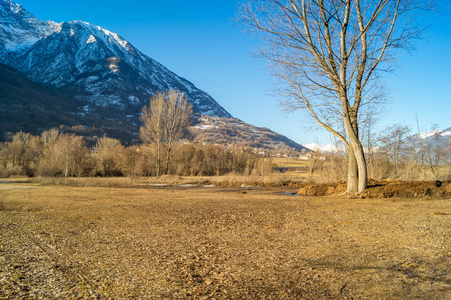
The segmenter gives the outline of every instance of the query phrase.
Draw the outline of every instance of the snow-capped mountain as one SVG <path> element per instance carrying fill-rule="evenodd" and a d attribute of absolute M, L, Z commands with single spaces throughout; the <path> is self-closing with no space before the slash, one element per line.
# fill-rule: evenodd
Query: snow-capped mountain
<path fill-rule="evenodd" d="M 118 35 L 100 27 L 81 21 L 64 22 L 60 23 L 39 20 L 21 6 L 9 0 L 0 0 L 0 61 L 20 71 L 33 81 L 56 87 L 67 93 L 90 102 L 90 110 L 107 107 L 132 115 L 138 115 L 140 108 L 147 103 L 150 97 L 158 91 L 176 89 L 184 92 L 193 104 L 194 112 L 204 115 L 224 117 L 232 117 L 211 96 L 195 87 L 192 83 L 168 70 L 159 63 L 142 53 L 128 42 Z"/>
<path fill-rule="evenodd" d="M 303 145 L 303 146 L 315 152 L 326 153 L 334 153 L 341 152 L 345 151 L 345 148 L 341 142 L 339 145 L 338 145 L 331 143 L 325 145 L 321 145 L 317 143 L 310 143 Z"/>
<path fill-rule="evenodd" d="M 412 135 L 406 138 L 404 142 L 411 147 L 415 147 L 416 150 L 419 151 L 422 149 L 431 149 L 446 148 L 451 146 L 451 127 L 443 130 L 441 129 L 436 129 L 428 132 L 424 132 L 419 134 Z"/>
<path fill-rule="evenodd" d="M 418 134 L 411 135 L 404 138 L 401 143 L 406 147 L 415 147 L 418 151 L 420 148 L 431 147 L 441 147 L 444 145 L 451 145 L 451 127 L 443 130 L 441 129 L 436 129 L 431 131 Z M 305 144 L 303 146 L 314 151 L 318 151 L 322 153 L 331 153 L 342 152 L 346 150 L 343 144 L 339 143 L 338 145 L 331 143 L 325 145 L 321 145 L 316 143 L 311 143 Z M 376 152 L 382 149 L 381 146 L 374 146 L 372 149 L 373 152 Z M 368 148 L 363 150 L 368 151 Z"/>
<path fill-rule="evenodd" d="M 195 87 L 192 83 L 170 71 L 159 63 L 141 52 L 117 34 L 83 21 L 62 22 L 44 21 L 35 17 L 20 5 L 8 0 L 0 0 L 0 62 L 12 68 L 0 65 L 0 70 L 4 71 L 0 92 L 1 103 L 0 108 L 0 133 L 24 130 L 37 134 L 58 124 L 67 132 L 85 136 L 93 139 L 104 134 L 120 139 L 126 144 L 136 142 L 141 108 L 156 92 L 174 89 L 183 91 L 193 105 L 193 109 L 196 117 L 195 124 L 201 124 L 206 117 L 222 118 L 221 125 L 210 133 L 195 129 L 207 142 L 229 144 L 246 139 L 247 144 L 273 148 L 288 148 L 303 149 L 303 147 L 283 136 L 266 129 L 258 128 L 235 119 L 207 93 Z M 29 95 L 34 95 L 32 100 Z"/>
<path fill-rule="evenodd" d="M 37 19 L 31 14 L 25 10 L 19 5 L 7 0 L 1 0 L 0 5 L 0 57 L 3 57 L 7 52 L 16 51 L 22 48 L 30 47 L 40 39 L 44 38 L 52 33 L 57 25 L 56 23 L 50 21 L 46 22 Z"/>
<path fill-rule="evenodd" d="M 443 130 L 439 129 L 436 129 L 428 132 L 420 133 L 419 137 L 420 137 L 421 140 L 427 140 L 446 139 L 450 139 L 451 137 L 451 127 Z M 418 139 L 418 134 L 417 134 L 410 137 L 408 138 L 414 139 Z"/>

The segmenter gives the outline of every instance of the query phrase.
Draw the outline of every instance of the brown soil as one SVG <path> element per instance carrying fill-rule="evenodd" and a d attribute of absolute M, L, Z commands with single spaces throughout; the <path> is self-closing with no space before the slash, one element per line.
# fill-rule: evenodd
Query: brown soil
<path fill-rule="evenodd" d="M 443 199 L 351 199 L 343 197 L 297 197 L 280 195 L 283 189 L 206 188 L 174 189 L 40 186 L 23 183 L 8 183 L 0 192 L 0 299 L 288 299 L 451 299 L 451 258 L 450 247 L 451 202 Z"/>
<path fill-rule="evenodd" d="M 388 179 L 379 181 L 373 180 L 369 180 L 369 185 L 367 190 L 360 194 L 361 197 L 376 198 L 416 198 L 439 199 L 451 199 L 451 181 L 443 182 L 431 181 L 406 182 Z M 298 191 L 298 195 L 317 196 L 343 195 L 346 191 L 346 181 L 336 181 L 338 182 L 315 184 L 304 183 Z"/>

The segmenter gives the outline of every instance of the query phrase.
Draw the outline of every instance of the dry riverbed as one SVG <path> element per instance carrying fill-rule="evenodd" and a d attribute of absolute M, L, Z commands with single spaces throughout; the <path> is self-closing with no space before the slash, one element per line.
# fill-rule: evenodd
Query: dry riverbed
<path fill-rule="evenodd" d="M 117 188 L 45 186 L 21 182 L 0 183 L 0 299 L 34 298 L 51 299 L 57 298 L 144 299 L 148 298 L 287 299 L 299 298 L 308 299 L 387 299 L 394 298 L 451 299 L 451 238 L 451 199 L 352 199 L 340 197 L 285 196 L 282 189 L 260 188 L 251 189 L 241 188 Z"/>

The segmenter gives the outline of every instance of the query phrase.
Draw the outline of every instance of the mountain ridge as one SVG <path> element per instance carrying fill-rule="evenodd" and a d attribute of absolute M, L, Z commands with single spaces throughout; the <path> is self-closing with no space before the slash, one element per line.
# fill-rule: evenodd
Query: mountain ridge
<path fill-rule="evenodd" d="M 0 0 L 1 21 L 0 26 L 0 58 L 3 63 L 20 71 L 33 81 L 56 87 L 75 96 L 90 101 L 93 110 L 97 106 L 109 106 L 117 110 L 121 110 L 129 114 L 136 113 L 158 91 L 176 89 L 184 92 L 193 104 L 195 113 L 223 117 L 233 117 L 209 95 L 187 80 L 175 74 L 156 61 L 141 52 L 117 34 L 110 31 L 83 21 L 57 22 L 39 20 L 21 6 L 9 0 Z"/>

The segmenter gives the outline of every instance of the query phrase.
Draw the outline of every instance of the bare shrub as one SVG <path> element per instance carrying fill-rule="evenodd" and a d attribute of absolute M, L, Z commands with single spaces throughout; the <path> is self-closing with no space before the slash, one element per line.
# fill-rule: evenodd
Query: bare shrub
<path fill-rule="evenodd" d="M 119 140 L 111 138 L 104 136 L 98 140 L 96 145 L 93 149 L 94 154 L 93 155 L 96 161 L 96 175 L 107 176 L 122 176 L 123 174 L 121 168 L 120 158 L 125 149 L 121 144 Z"/>

